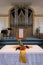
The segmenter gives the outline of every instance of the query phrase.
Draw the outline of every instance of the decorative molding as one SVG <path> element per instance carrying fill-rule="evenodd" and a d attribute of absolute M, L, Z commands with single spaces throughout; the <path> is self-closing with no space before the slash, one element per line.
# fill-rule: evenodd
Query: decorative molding
<path fill-rule="evenodd" d="M 43 14 L 34 14 L 35 17 L 43 17 Z"/>
<path fill-rule="evenodd" d="M 7 15 L 3 14 L 0 14 L 0 17 L 8 17 L 10 15 L 5 14 Z"/>

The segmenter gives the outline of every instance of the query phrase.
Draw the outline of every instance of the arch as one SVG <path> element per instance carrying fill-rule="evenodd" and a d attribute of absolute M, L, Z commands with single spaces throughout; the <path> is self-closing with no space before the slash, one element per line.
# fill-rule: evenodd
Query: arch
<path fill-rule="evenodd" d="M 27 7 L 28 8 L 28 12 L 30 12 L 28 13 L 28 18 L 31 14 L 32 13 L 32 25 L 30 25 L 32 29 L 32 34 L 31 35 L 33 35 L 33 15 L 34 15 L 34 10 L 31 7 Z M 18 7 L 20 10 L 19 11 L 21 11 L 22 10 L 25 15 L 25 7 L 22 7 L 22 8 Z M 9 14 L 11 11 L 15 10 L 15 7 L 13 7 L 9 10 Z M 14 18 L 14 14 L 12 13 L 13 16 Z M 19 12 L 18 14 L 21 13 Z M 17 8 L 17 7 L 16 7 Z M 24 9 L 23 9 L 24 8 Z M 15 12 L 14 13 L 15 13 Z M 14 32 L 14 31 L 13 31 Z"/>

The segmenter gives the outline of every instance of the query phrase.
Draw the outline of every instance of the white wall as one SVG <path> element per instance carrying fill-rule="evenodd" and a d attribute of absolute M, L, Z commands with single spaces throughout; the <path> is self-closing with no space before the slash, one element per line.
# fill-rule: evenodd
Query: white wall
<path fill-rule="evenodd" d="M 6 15 L 7 14 L 8 16 L 9 12 L 9 11 L 12 6 L 7 6 L 3 7 L 0 7 L 0 14 L 2 15 Z"/>
<path fill-rule="evenodd" d="M 33 34 L 37 33 L 36 32 L 36 28 L 39 28 L 40 26 L 40 33 L 43 33 L 43 7 L 40 7 L 36 6 L 38 7 L 32 6 L 34 7 L 30 6 L 33 8 L 34 14 L 35 15 L 37 16 L 33 16 Z"/>
<path fill-rule="evenodd" d="M 9 18 L 7 17 L 0 17 L 0 32 L 1 34 L 1 30 L 5 29 L 9 27 L 8 25 L 9 21 Z"/>
<path fill-rule="evenodd" d="M 4 29 L 5 29 L 9 27 L 9 16 L 5 16 L 8 15 L 9 15 L 9 11 L 11 7 L 12 6 L 7 7 L 9 6 L 5 7 L 7 6 L 4 7 L 0 7 L 0 32 L 1 34 L 1 30 Z"/>
<path fill-rule="evenodd" d="M 43 14 L 43 7 L 37 7 L 39 6 L 35 7 L 37 6 L 31 6 L 32 10 L 33 8 L 34 14 L 38 15 L 39 14 Z"/>
<path fill-rule="evenodd" d="M 43 33 L 43 17 L 38 17 L 34 16 L 34 20 L 33 24 L 34 22 L 33 31 L 34 29 L 33 33 L 35 34 L 36 32 L 36 28 L 39 28 L 40 29 L 40 33 Z"/>

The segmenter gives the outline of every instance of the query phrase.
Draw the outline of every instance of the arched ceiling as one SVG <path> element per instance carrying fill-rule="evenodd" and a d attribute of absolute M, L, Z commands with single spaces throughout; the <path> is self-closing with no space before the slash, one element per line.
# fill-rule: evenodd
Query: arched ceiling
<path fill-rule="evenodd" d="M 43 5 L 43 0 L 0 0 L 0 6 L 9 6 L 19 4 L 19 5 L 21 4 L 25 5 L 23 4 L 27 5 L 32 6 L 37 6 L 42 7 Z"/>
<path fill-rule="evenodd" d="M 43 0 L 0 0 L 0 14 L 8 14 L 9 9 L 13 7 L 11 6 L 18 7 L 24 6 L 27 7 L 31 7 L 34 11 L 35 9 L 34 13 L 41 14 L 43 14 Z"/>

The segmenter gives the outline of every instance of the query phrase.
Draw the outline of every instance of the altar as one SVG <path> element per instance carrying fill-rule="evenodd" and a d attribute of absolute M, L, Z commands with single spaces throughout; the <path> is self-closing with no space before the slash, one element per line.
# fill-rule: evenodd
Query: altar
<path fill-rule="evenodd" d="M 16 46 L 20 46 L 18 45 L 5 45 L 0 51 L 0 65 L 43 65 L 43 49 L 37 45 L 27 45 L 29 46 L 33 46 L 31 48 L 27 49 L 26 50 L 26 63 L 21 63 L 19 59 L 20 51 L 21 50 L 16 50 Z"/>

